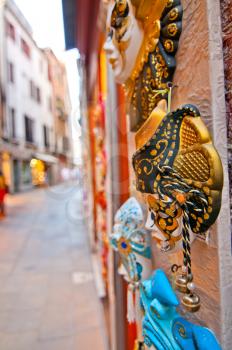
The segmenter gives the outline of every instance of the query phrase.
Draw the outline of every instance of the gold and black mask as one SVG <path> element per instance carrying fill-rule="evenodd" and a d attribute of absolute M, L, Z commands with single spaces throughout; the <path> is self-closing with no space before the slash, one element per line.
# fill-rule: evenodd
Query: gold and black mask
<path fill-rule="evenodd" d="M 108 32 L 108 36 L 110 36 L 114 43 L 121 53 L 124 52 L 128 45 L 128 40 L 124 40 L 125 33 L 126 33 L 130 22 L 129 9 L 128 2 L 125 0 L 122 1 L 116 1 L 116 3 L 112 12 L 111 21 L 111 28 L 109 34 Z"/>
<path fill-rule="evenodd" d="M 137 150 L 133 157 L 133 165 L 136 177 L 136 186 L 138 191 L 147 194 L 154 194 L 159 197 L 155 205 L 158 212 L 162 209 L 164 214 L 170 219 L 173 216 L 166 213 L 174 213 L 173 209 L 179 207 L 187 216 L 191 230 L 195 233 L 202 233 L 208 230 L 210 226 L 214 223 L 219 213 L 221 202 L 221 197 L 223 182 L 223 173 L 220 158 L 212 142 L 212 140 L 207 128 L 203 122 L 199 112 L 195 106 L 190 105 L 186 105 L 181 108 L 164 116 L 154 130 L 153 136 Z M 165 232 L 171 234 L 173 230 L 168 230 L 168 223 L 164 216 L 161 221 L 158 214 L 156 221 L 160 220 Z M 148 203 L 151 210 L 151 203 Z"/>

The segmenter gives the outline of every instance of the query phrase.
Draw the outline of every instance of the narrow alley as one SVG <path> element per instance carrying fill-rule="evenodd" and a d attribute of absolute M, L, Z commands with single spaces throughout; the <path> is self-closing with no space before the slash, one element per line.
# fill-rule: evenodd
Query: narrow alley
<path fill-rule="evenodd" d="M 1 285 L 0 298 L 0 350 L 82 350 L 101 350 L 105 349 L 104 325 L 101 306 L 96 292 L 88 241 L 84 224 L 81 218 L 81 193 L 74 187 L 59 187 L 37 190 L 23 194 L 11 196 L 7 199 L 7 218 L 0 222 L 0 281 Z"/>

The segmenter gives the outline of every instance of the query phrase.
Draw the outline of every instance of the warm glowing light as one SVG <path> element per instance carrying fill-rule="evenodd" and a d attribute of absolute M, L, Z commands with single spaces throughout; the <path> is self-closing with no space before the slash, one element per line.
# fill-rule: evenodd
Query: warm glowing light
<path fill-rule="evenodd" d="M 46 170 L 45 163 L 42 161 L 38 159 L 33 158 L 30 163 L 32 178 L 33 185 L 37 186 L 44 185 L 46 180 Z"/>
<path fill-rule="evenodd" d="M 30 167 L 35 167 L 37 162 L 37 159 L 32 159 L 30 163 Z"/>

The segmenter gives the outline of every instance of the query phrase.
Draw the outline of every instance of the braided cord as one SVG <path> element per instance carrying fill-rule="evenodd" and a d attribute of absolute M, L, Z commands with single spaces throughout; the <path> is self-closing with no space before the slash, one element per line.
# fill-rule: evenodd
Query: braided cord
<path fill-rule="evenodd" d="M 183 254 L 184 259 L 183 260 L 184 265 L 187 269 L 187 272 L 189 276 L 192 276 L 191 263 L 191 251 L 190 238 L 189 229 L 190 231 L 188 214 L 186 211 L 186 207 L 183 211 L 183 223 L 182 236 Z"/>
<path fill-rule="evenodd" d="M 161 200 L 165 201 L 165 195 L 175 201 L 175 197 L 172 195 L 177 191 L 180 193 L 184 193 L 188 194 L 188 198 L 184 205 L 183 203 L 181 206 L 183 213 L 182 243 L 183 249 L 183 263 L 186 268 L 188 276 L 192 279 L 191 256 L 190 233 L 190 212 L 195 212 L 196 216 L 202 216 L 207 211 L 208 201 L 206 195 L 201 191 L 187 184 L 183 178 L 172 168 L 166 165 L 158 166 L 161 176 L 158 187 L 158 193 Z"/>

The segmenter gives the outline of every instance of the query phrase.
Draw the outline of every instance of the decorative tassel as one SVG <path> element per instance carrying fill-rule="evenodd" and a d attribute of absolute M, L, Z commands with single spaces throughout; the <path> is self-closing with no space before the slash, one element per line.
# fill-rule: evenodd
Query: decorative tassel
<path fill-rule="evenodd" d="M 138 286 L 136 286 L 135 293 L 135 302 L 136 318 L 136 322 L 141 322 L 142 315 L 140 301 L 140 291 Z"/>
<path fill-rule="evenodd" d="M 127 319 L 129 323 L 134 323 L 136 319 L 136 314 L 134 302 L 134 288 L 133 284 L 129 284 L 128 286 L 127 293 Z"/>

